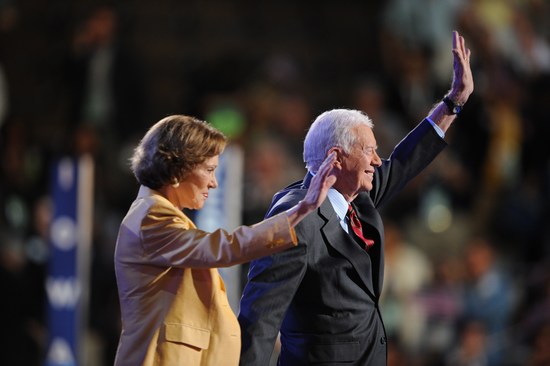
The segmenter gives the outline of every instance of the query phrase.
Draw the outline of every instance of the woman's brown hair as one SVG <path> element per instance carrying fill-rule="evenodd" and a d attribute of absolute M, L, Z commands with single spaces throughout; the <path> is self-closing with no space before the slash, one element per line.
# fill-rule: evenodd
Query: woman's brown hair
<path fill-rule="evenodd" d="M 182 115 L 173 115 L 164 118 L 151 127 L 135 149 L 131 161 L 131 168 L 136 178 L 139 183 L 152 189 L 158 189 L 167 184 L 171 184 L 182 180 L 192 170 L 208 158 L 221 154 L 226 144 L 227 140 L 223 133 L 213 127 L 206 122 L 193 117 Z"/>

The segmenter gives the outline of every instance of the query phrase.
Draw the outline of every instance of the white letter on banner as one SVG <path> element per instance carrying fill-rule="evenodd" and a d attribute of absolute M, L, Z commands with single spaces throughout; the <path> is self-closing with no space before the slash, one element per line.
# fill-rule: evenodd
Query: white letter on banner
<path fill-rule="evenodd" d="M 73 354 L 70 346 L 66 340 L 62 338 L 55 338 L 52 342 L 49 350 L 47 356 L 48 365 L 75 365 L 75 358 Z"/>
<path fill-rule="evenodd" d="M 49 301 L 52 307 L 57 309 L 64 308 L 74 308 L 80 297 L 81 291 L 80 286 L 76 278 L 51 278 L 51 277 L 46 280 L 46 288 Z"/>
<path fill-rule="evenodd" d="M 74 169 L 72 160 L 69 158 L 64 158 L 59 162 L 58 169 L 58 174 L 57 178 L 59 187 L 64 190 L 67 191 L 72 188 L 75 183 Z"/>
<path fill-rule="evenodd" d="M 67 251 L 72 249 L 76 246 L 77 236 L 77 231 L 76 224 L 73 218 L 66 216 L 60 216 L 54 220 L 51 226 L 50 232 L 51 240 L 54 246 L 60 250 Z"/>

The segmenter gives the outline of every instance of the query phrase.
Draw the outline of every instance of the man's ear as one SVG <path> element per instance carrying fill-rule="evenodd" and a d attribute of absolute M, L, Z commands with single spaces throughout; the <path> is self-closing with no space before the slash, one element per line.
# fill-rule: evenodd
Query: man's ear
<path fill-rule="evenodd" d="M 343 153 L 342 149 L 339 147 L 333 147 L 329 149 L 327 153 L 327 156 L 331 154 L 333 152 L 335 152 L 336 156 L 335 167 L 336 168 L 340 169 L 342 161 Z"/>

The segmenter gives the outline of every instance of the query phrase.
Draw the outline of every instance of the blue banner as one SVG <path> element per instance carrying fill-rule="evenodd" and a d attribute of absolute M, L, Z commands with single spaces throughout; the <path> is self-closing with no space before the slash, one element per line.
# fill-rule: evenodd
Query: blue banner
<path fill-rule="evenodd" d="M 45 366 L 75 366 L 79 364 L 82 344 L 80 344 L 82 332 L 85 328 L 85 319 L 87 307 L 87 288 L 91 231 L 92 194 L 93 180 L 92 162 L 89 156 L 77 159 L 67 157 L 59 160 L 52 168 L 51 196 L 53 203 L 53 213 L 50 231 L 50 255 L 48 273 L 45 281 L 48 304 L 48 344 Z"/>

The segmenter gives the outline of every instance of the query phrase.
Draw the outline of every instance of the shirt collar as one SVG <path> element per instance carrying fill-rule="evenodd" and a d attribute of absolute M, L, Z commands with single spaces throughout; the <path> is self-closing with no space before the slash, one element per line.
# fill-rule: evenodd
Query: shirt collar
<path fill-rule="evenodd" d="M 330 188 L 327 194 L 327 196 L 335 211 L 340 220 L 344 222 L 349 204 L 346 200 L 343 195 L 333 188 Z"/>
<path fill-rule="evenodd" d="M 335 189 L 331 187 L 327 193 L 327 197 L 341 222 L 343 227 L 346 219 L 346 215 L 348 210 L 349 204 L 342 194 Z M 315 173 L 309 171 L 309 176 L 311 177 L 315 176 Z"/>

